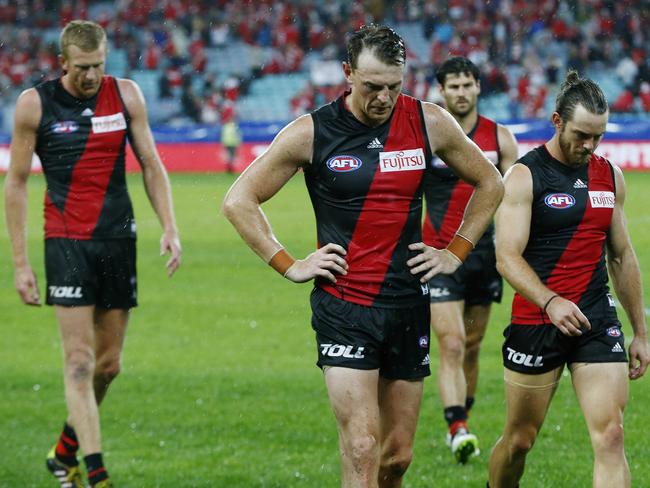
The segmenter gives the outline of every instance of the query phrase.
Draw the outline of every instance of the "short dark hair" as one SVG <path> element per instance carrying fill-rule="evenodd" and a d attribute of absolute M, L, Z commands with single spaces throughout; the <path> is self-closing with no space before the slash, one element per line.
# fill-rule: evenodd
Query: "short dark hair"
<path fill-rule="evenodd" d="M 83 20 L 73 20 L 65 26 L 60 35 L 60 49 L 63 56 L 67 57 L 69 46 L 73 45 L 85 52 L 90 52 L 98 49 L 107 42 L 106 38 L 106 34 L 103 28 L 95 22 Z"/>
<path fill-rule="evenodd" d="M 472 61 L 465 57 L 457 56 L 449 59 L 440 65 L 436 72 L 436 78 L 439 84 L 444 86 L 447 74 L 467 74 L 472 76 L 476 81 L 480 81 L 480 70 Z"/>
<path fill-rule="evenodd" d="M 363 26 L 352 34 L 347 43 L 348 62 L 352 69 L 356 69 L 358 57 L 364 47 L 372 50 L 379 60 L 390 65 L 404 65 L 406 58 L 405 45 L 403 39 L 390 26 L 371 24 Z"/>
<path fill-rule="evenodd" d="M 570 121 L 578 104 L 582 105 L 588 112 L 598 115 L 605 113 L 608 109 L 608 103 L 604 94 L 599 85 L 590 79 L 586 78 L 581 78 L 576 70 L 570 70 L 561 86 L 556 99 L 556 105 L 555 110 L 564 122 Z"/>

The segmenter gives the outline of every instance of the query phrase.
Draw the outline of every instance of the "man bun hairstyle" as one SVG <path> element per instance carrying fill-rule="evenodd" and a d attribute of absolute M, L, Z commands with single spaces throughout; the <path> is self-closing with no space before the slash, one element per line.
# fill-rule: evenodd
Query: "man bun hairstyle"
<path fill-rule="evenodd" d="M 404 40 L 391 28 L 384 25 L 371 24 L 363 26 L 352 34 L 347 43 L 348 63 L 352 69 L 356 69 L 359 55 L 364 48 L 371 50 L 375 56 L 385 64 L 394 65 L 404 65 L 406 60 L 406 54 Z"/>
<path fill-rule="evenodd" d="M 59 42 L 61 54 L 67 58 L 68 48 L 73 45 L 85 52 L 91 52 L 98 49 L 107 42 L 106 33 L 104 29 L 98 24 L 92 21 L 80 20 L 73 20 L 66 25 L 61 33 Z"/>
<path fill-rule="evenodd" d="M 480 70 L 472 61 L 465 57 L 461 56 L 457 56 L 448 59 L 440 65 L 440 66 L 436 71 L 436 78 L 439 84 L 444 86 L 447 75 L 452 74 L 458 75 L 463 74 L 471 75 L 476 81 L 480 81 Z"/>
<path fill-rule="evenodd" d="M 608 109 L 608 104 L 605 95 L 597 83 L 587 78 L 581 78 L 576 70 L 570 70 L 561 86 L 556 99 L 556 106 L 555 110 L 564 122 L 570 121 L 578 104 L 582 105 L 588 112 L 598 115 L 605 113 Z"/>

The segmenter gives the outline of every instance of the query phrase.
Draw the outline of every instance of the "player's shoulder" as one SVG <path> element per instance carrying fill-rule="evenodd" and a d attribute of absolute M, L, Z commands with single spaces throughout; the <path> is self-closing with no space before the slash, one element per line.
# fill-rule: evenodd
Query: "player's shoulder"
<path fill-rule="evenodd" d="M 16 120 L 34 127 L 37 126 L 40 121 L 42 110 L 42 103 L 41 98 L 36 88 L 30 88 L 21 92 L 21 93 L 17 99 L 15 109 L 15 116 Z"/>
<path fill-rule="evenodd" d="M 519 162 L 517 162 L 510 167 L 504 176 L 504 182 L 506 194 L 505 200 L 524 201 L 529 201 L 533 193 L 533 180 L 532 173 L 529 167 Z"/>
<path fill-rule="evenodd" d="M 41 99 L 37 89 L 34 87 L 23 90 L 20 94 L 17 99 L 16 104 L 16 109 L 20 106 L 25 106 L 28 108 L 33 108 L 36 106 L 40 107 L 41 103 Z"/>
<path fill-rule="evenodd" d="M 425 123 L 428 128 L 435 128 L 434 134 L 439 134 L 444 137 L 451 129 L 456 127 L 460 130 L 460 127 L 453 117 L 448 111 L 436 104 L 430 102 L 420 101 Z"/>
<path fill-rule="evenodd" d="M 120 94 L 124 97 L 141 97 L 142 93 L 141 89 L 135 81 L 127 78 L 115 78 Z"/>
<path fill-rule="evenodd" d="M 300 116 L 288 124 L 279 132 L 277 140 L 286 141 L 293 144 L 312 143 L 314 136 L 314 121 L 311 113 Z"/>

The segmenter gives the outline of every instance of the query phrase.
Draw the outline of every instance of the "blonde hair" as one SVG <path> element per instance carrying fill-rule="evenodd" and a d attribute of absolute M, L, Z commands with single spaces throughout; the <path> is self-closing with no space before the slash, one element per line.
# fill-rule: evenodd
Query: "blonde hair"
<path fill-rule="evenodd" d="M 61 54 L 66 58 L 69 46 L 73 45 L 85 52 L 90 52 L 98 49 L 107 42 L 106 33 L 104 29 L 98 24 L 92 21 L 78 20 L 73 20 L 66 25 L 62 31 L 60 37 L 60 46 Z"/>

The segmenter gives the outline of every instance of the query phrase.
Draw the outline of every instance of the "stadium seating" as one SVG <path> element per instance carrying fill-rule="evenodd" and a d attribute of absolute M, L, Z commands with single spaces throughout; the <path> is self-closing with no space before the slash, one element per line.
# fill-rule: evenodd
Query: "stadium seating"
<path fill-rule="evenodd" d="M 224 84 L 236 77 L 241 86 L 236 95 L 236 113 L 241 121 L 289 121 L 295 114 L 291 101 L 310 83 L 310 67 L 324 59 L 342 59 L 345 33 L 372 19 L 369 13 L 360 16 L 356 2 L 311 0 L 286 0 L 282 9 L 269 8 L 259 12 L 246 2 L 183 2 L 173 3 L 151 0 L 152 9 L 145 11 L 135 2 L 101 1 L 89 2 L 85 16 L 105 24 L 110 39 L 106 68 L 111 75 L 131 77 L 140 85 L 149 107 L 151 121 L 157 124 L 183 119 L 180 99 L 183 89 L 179 86 L 171 88 L 172 98 L 161 98 L 161 82 L 169 65 L 174 64 L 192 87 L 201 104 L 231 102 L 234 95 L 225 93 Z M 585 11 L 561 9 L 556 16 L 540 19 L 526 13 L 525 1 L 510 2 L 497 13 L 487 4 L 462 3 L 445 13 L 452 22 L 441 24 L 441 12 L 422 0 L 413 0 L 385 9 L 386 19 L 405 39 L 409 65 L 425 70 L 429 83 L 434 83 L 435 57 L 445 58 L 448 52 L 471 54 L 476 47 L 499 57 L 489 64 L 504 74 L 508 86 L 498 85 L 481 97 L 480 105 L 482 113 L 501 121 L 523 117 L 548 117 L 553 108 L 557 85 L 550 82 L 549 66 L 557 65 L 557 79 L 561 80 L 568 66 L 575 62 L 584 66 L 582 72 L 600 84 L 611 104 L 627 89 L 616 74 L 617 55 L 633 50 L 624 43 L 631 42 L 647 46 L 648 36 L 644 30 L 629 24 L 636 32 L 626 38 L 621 27 L 627 18 L 616 18 L 615 30 L 602 37 L 597 30 L 608 28 L 600 21 L 626 12 L 604 3 Z M 5 72 L 0 74 L 2 132 L 10 131 L 11 107 L 21 90 L 45 78 L 57 75 L 57 70 L 44 70 L 35 62 L 25 62 L 25 69 L 37 70 L 18 79 L 12 77 L 13 53 L 25 48 L 33 60 L 44 52 L 56 50 L 63 14 L 53 9 L 49 16 L 50 23 L 30 28 L 30 18 L 0 22 L 7 32 L 23 33 L 27 28 L 33 42 L 17 45 L 20 36 L 13 36 L 0 47 L 0 62 L 4 60 Z M 303 63 L 282 65 L 271 70 L 267 67 L 288 54 L 283 50 L 287 43 L 296 42 Z M 154 38 L 161 59 L 155 69 L 145 69 L 146 50 Z M 639 69 L 633 92 L 647 79 L 650 66 L 642 52 L 636 59 Z M 425 27 L 434 32 L 441 25 L 449 26 L 445 31 L 451 43 L 432 46 L 437 34 L 425 37 Z M 225 42 L 216 42 L 209 29 L 226 20 L 230 25 Z M 196 52 L 205 54 L 205 71 L 194 72 L 191 53 Z M 533 76 L 533 69 L 538 69 L 536 83 L 532 92 L 526 93 L 519 82 Z M 506 26 L 503 44 L 496 45 L 494 24 Z M 638 99 L 632 106 L 633 116 L 650 118 Z M 338 92 L 334 89 L 315 97 L 317 104 L 326 102 Z M 463 44 L 468 36 L 457 36 L 469 28 L 476 44 Z M 546 90 L 545 99 L 532 100 L 541 85 Z M 319 27 L 322 38 L 312 38 L 311 24 Z M 285 22 L 289 15 L 296 35 Z M 569 48 L 578 46 L 578 51 L 571 54 Z M 461 44 L 452 46 L 454 37 Z M 198 40 L 201 46 L 189 47 Z"/>

